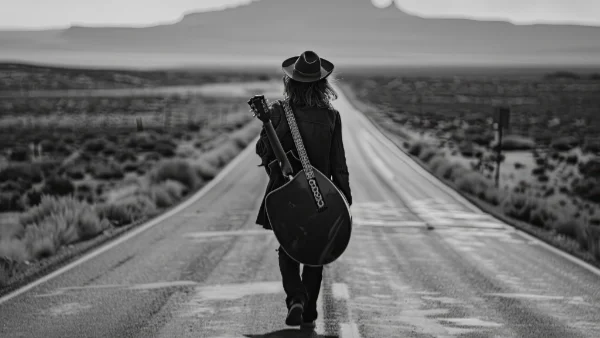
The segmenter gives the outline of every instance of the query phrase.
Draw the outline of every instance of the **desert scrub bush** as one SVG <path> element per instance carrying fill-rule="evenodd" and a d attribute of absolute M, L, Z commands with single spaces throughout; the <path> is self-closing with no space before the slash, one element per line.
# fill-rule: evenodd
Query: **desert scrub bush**
<path fill-rule="evenodd" d="M 68 179 L 60 176 L 53 176 L 45 180 L 44 185 L 42 189 L 42 193 L 44 194 L 56 196 L 65 196 L 74 193 L 75 187 L 72 182 Z"/>
<path fill-rule="evenodd" d="M 176 145 L 171 142 L 161 140 L 161 141 L 157 142 L 154 148 L 154 151 L 159 154 L 165 157 L 171 157 L 175 156 L 176 152 Z"/>
<path fill-rule="evenodd" d="M 553 187 L 549 187 L 549 189 L 548 187 L 544 193 L 544 197 L 549 197 L 554 195 L 555 193 L 555 188 Z"/>
<path fill-rule="evenodd" d="M 586 153 L 593 153 L 597 154 L 600 153 L 600 140 L 589 140 L 587 141 L 586 141 L 582 148 L 582 150 Z"/>
<path fill-rule="evenodd" d="M 155 203 L 149 196 L 140 193 L 126 196 L 113 202 L 107 203 L 99 204 L 97 208 L 98 214 L 101 217 L 106 219 L 115 226 L 122 226 L 130 224 L 136 221 L 148 218 L 153 216 L 156 214 L 157 210 Z"/>
<path fill-rule="evenodd" d="M 436 154 L 431 160 L 428 165 L 432 172 L 438 174 L 438 170 L 439 170 L 441 166 L 448 162 L 444 157 L 444 156 L 440 154 Z"/>
<path fill-rule="evenodd" d="M 437 151 L 436 149 L 428 147 L 429 148 L 426 148 L 420 153 L 419 158 L 425 163 L 429 163 L 432 158 L 436 156 L 438 152 Z"/>
<path fill-rule="evenodd" d="M 239 148 L 231 142 L 226 142 L 200 155 L 198 160 L 205 162 L 209 164 L 215 168 L 220 168 L 224 166 L 228 162 L 239 153 Z"/>
<path fill-rule="evenodd" d="M 43 195 L 42 191 L 39 190 L 34 188 L 29 190 L 23 195 L 22 202 L 24 207 L 32 207 L 37 205 L 41 203 L 41 199 Z"/>
<path fill-rule="evenodd" d="M 54 152 L 57 148 L 56 146 L 56 142 L 52 140 L 46 139 L 45 139 L 40 142 L 40 144 L 43 153 L 46 152 L 50 153 Z"/>
<path fill-rule="evenodd" d="M 0 191 L 0 212 L 21 211 L 24 207 L 22 203 L 21 194 L 16 192 L 6 192 Z"/>
<path fill-rule="evenodd" d="M 114 158 L 118 161 L 120 162 L 133 161 L 137 161 L 137 156 L 135 152 L 129 149 L 120 149 L 114 154 Z"/>
<path fill-rule="evenodd" d="M 567 156 L 565 161 L 566 161 L 567 164 L 572 165 L 576 165 L 578 163 L 579 159 L 577 155 L 576 154 L 572 154 L 572 155 Z"/>
<path fill-rule="evenodd" d="M 477 134 L 471 135 L 469 137 L 470 141 L 480 146 L 488 146 L 494 139 L 494 135 L 491 133 L 486 132 L 482 132 Z"/>
<path fill-rule="evenodd" d="M 461 144 L 459 146 L 459 150 L 462 156 L 468 158 L 470 158 L 474 156 L 476 152 L 475 149 L 474 144 L 471 142 L 461 142 Z"/>
<path fill-rule="evenodd" d="M 157 164 L 154 170 L 151 172 L 149 177 L 152 183 L 160 183 L 167 180 L 173 180 L 182 183 L 186 188 L 186 193 L 196 188 L 200 184 L 200 180 L 196 173 L 196 171 L 187 160 L 179 159 L 172 159 L 168 160 L 165 160 Z"/>
<path fill-rule="evenodd" d="M 103 180 L 120 179 L 124 177 L 124 174 L 120 166 L 116 162 L 109 160 L 105 160 L 103 161 L 98 161 L 90 163 L 88 167 L 89 172 L 94 178 Z"/>
<path fill-rule="evenodd" d="M 543 175 L 539 175 L 537 178 L 539 182 L 547 182 L 549 181 L 549 177 L 547 175 L 541 174 Z"/>
<path fill-rule="evenodd" d="M 539 157 L 535 160 L 536 165 L 541 166 L 542 166 L 542 167 L 547 165 L 547 160 L 545 158 Z"/>
<path fill-rule="evenodd" d="M 244 126 L 234 131 L 230 135 L 230 139 L 241 149 L 245 148 L 247 144 L 258 135 L 262 127 L 260 124 L 254 123 L 249 123 Z"/>
<path fill-rule="evenodd" d="M 22 146 L 18 146 L 14 148 L 13 148 L 10 154 L 9 158 L 11 161 L 20 162 L 25 162 L 30 160 L 32 155 L 31 151 L 29 148 Z"/>
<path fill-rule="evenodd" d="M 39 205 L 30 209 L 19 217 L 19 224 L 25 229 L 23 238 L 32 257 L 39 257 L 49 251 L 56 250 L 62 245 L 73 243 L 80 240 L 85 240 L 95 236 L 107 228 L 109 224 L 106 220 L 101 219 L 92 205 L 79 201 L 71 196 L 57 197 L 44 195 Z"/>
<path fill-rule="evenodd" d="M 589 201 L 596 203 L 600 203 L 600 180 L 592 178 L 585 178 L 581 180 L 574 180 L 572 190 L 575 194 Z"/>
<path fill-rule="evenodd" d="M 118 152 L 118 148 L 112 143 L 110 143 L 102 150 L 101 154 L 108 157 L 109 156 L 113 156 Z"/>
<path fill-rule="evenodd" d="M 537 207 L 537 203 L 538 199 L 530 194 L 522 193 L 515 193 L 513 192 L 507 196 L 507 198 L 503 201 L 502 208 L 505 214 L 509 216 L 525 222 L 529 222 L 531 215 L 532 210 Z"/>
<path fill-rule="evenodd" d="M 210 162 L 200 159 L 193 162 L 193 166 L 195 170 L 197 175 L 204 181 L 208 181 L 212 179 L 217 175 L 219 170 L 216 167 L 212 166 Z"/>
<path fill-rule="evenodd" d="M 582 226 L 581 222 L 582 221 L 578 219 L 569 215 L 557 213 L 557 218 L 553 221 L 551 226 L 554 231 L 558 234 L 563 235 L 569 238 L 577 239 L 578 228 Z M 561 206 L 563 208 L 565 207 Z"/>
<path fill-rule="evenodd" d="M 140 150 L 149 151 L 154 149 L 157 136 L 155 132 L 143 131 L 132 135 L 125 141 L 125 145 L 130 148 L 136 150 L 134 149 Z"/>
<path fill-rule="evenodd" d="M 96 138 L 92 139 L 86 140 L 82 147 L 82 149 L 86 152 L 92 153 L 93 154 L 97 154 L 104 150 L 108 145 L 109 143 L 104 139 L 99 138 Z"/>
<path fill-rule="evenodd" d="M 70 166 L 69 166 L 63 170 L 64 174 L 68 177 L 76 180 L 83 179 L 85 176 L 85 166 L 82 164 L 78 164 Z"/>
<path fill-rule="evenodd" d="M 558 216 L 556 214 L 553 210 L 552 206 L 547 203 L 548 202 L 537 200 L 532 206 L 528 222 L 533 225 L 541 228 L 550 229 L 553 223 L 557 220 Z"/>
<path fill-rule="evenodd" d="M 0 286 L 5 286 L 14 274 L 19 263 L 29 260 L 29 255 L 23 242 L 17 239 L 0 239 Z"/>
<path fill-rule="evenodd" d="M 122 170 L 126 172 L 135 172 L 140 166 L 140 164 L 136 162 L 125 162 L 122 166 Z"/>
<path fill-rule="evenodd" d="M 497 206 L 501 204 L 503 200 L 505 195 L 502 191 L 497 189 L 496 187 L 490 186 L 489 188 L 483 191 L 479 194 L 479 197 L 485 201 L 495 206 Z"/>
<path fill-rule="evenodd" d="M 0 182 L 13 181 L 21 181 L 35 183 L 39 183 L 43 181 L 43 173 L 41 169 L 38 165 L 31 163 L 13 163 L 0 170 Z"/>
<path fill-rule="evenodd" d="M 179 201 L 183 197 L 183 192 L 187 189 L 180 182 L 171 180 L 167 180 L 158 184 L 153 184 L 147 189 L 146 193 L 153 201 L 158 208 L 167 208 L 173 205 Z"/>
<path fill-rule="evenodd" d="M 572 136 L 564 136 L 566 137 L 561 137 L 556 139 L 551 142 L 550 147 L 558 151 L 568 151 L 574 148 L 579 146 L 579 140 L 576 138 Z"/>
<path fill-rule="evenodd" d="M 147 161 L 158 161 L 162 159 L 163 158 L 162 155 L 157 152 L 149 152 L 144 155 L 144 160 Z"/>
<path fill-rule="evenodd" d="M 537 167 L 531 170 L 532 175 L 537 176 L 544 175 L 546 170 L 545 167 L 541 166 L 542 167 Z"/>
<path fill-rule="evenodd" d="M 81 201 L 85 201 L 89 203 L 94 203 L 95 198 L 94 187 L 92 184 L 88 183 L 82 183 L 76 186 L 74 197 Z"/>
<path fill-rule="evenodd" d="M 482 175 L 480 173 L 471 171 L 467 173 L 456 178 L 455 182 L 458 189 L 469 194 L 481 197 L 483 196 L 482 193 L 491 188 L 490 182 Z"/>
<path fill-rule="evenodd" d="M 457 162 L 450 161 L 446 161 L 446 162 L 440 165 L 435 173 L 435 174 L 453 182 L 455 182 L 457 178 L 470 172 L 472 172 L 461 164 Z"/>
<path fill-rule="evenodd" d="M 523 150 L 530 150 L 535 149 L 536 143 L 533 139 L 517 135 L 507 135 L 503 137 L 501 146 L 502 150 L 514 151 Z M 495 141 L 492 145 L 492 148 L 495 149 L 497 148 L 497 144 Z"/>
<path fill-rule="evenodd" d="M 424 149 L 428 147 L 424 142 L 420 141 L 415 141 L 410 147 L 408 151 L 411 155 L 419 157 L 421 153 Z"/>
<path fill-rule="evenodd" d="M 596 157 L 589 160 L 585 162 L 580 163 L 578 167 L 579 171 L 584 177 L 595 178 L 600 179 L 600 157 Z"/>
<path fill-rule="evenodd" d="M 30 188 L 29 187 L 27 183 L 26 183 L 14 181 L 7 181 L 3 183 L 0 183 L 0 191 L 3 192 L 15 192 L 19 193 L 24 189 Z"/>

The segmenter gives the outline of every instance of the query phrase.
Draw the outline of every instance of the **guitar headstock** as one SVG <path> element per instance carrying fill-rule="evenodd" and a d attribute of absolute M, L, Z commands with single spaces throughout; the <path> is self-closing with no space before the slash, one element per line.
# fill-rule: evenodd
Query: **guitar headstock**
<path fill-rule="evenodd" d="M 254 112 L 254 116 L 261 120 L 263 122 L 268 122 L 270 119 L 270 111 L 265 98 L 264 95 L 256 95 L 246 102 L 250 105 L 253 112 Z"/>

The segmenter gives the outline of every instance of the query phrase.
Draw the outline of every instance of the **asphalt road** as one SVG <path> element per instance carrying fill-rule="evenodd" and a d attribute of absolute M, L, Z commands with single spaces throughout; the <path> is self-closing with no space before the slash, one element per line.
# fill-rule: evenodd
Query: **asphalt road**
<path fill-rule="evenodd" d="M 316 332 L 311 334 L 284 326 L 285 306 L 275 248 L 279 245 L 272 234 L 253 223 L 267 179 L 252 146 L 241 154 L 196 200 L 183 206 L 174 214 L 149 224 L 29 287 L 0 299 L 0 337 L 357 337 L 600 337 L 600 271 L 559 253 L 482 213 L 422 170 L 387 140 L 341 95 L 336 104 L 343 117 L 344 135 L 354 200 L 352 208 L 355 223 L 351 242 L 343 257 L 325 268 Z M 435 230 L 427 230 L 426 224 L 434 225 Z"/>

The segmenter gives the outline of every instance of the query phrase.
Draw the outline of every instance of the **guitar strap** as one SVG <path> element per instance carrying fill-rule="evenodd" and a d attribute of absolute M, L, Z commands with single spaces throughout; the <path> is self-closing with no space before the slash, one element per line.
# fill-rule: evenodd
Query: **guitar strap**
<path fill-rule="evenodd" d="M 297 151 L 299 155 L 306 178 L 311 189 L 318 212 L 324 211 L 326 208 L 325 202 L 323 198 L 311 164 L 310 163 L 305 149 L 303 143 L 294 115 L 288 100 L 284 100 L 283 105 L 287 119 Z"/>

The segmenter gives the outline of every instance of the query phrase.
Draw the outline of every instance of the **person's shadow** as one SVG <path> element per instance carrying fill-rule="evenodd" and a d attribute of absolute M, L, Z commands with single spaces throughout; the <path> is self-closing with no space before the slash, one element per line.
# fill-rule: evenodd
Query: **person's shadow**
<path fill-rule="evenodd" d="M 260 334 L 244 335 L 244 337 L 253 338 L 340 338 L 336 335 L 321 335 L 313 330 L 284 329 L 264 334 Z"/>

